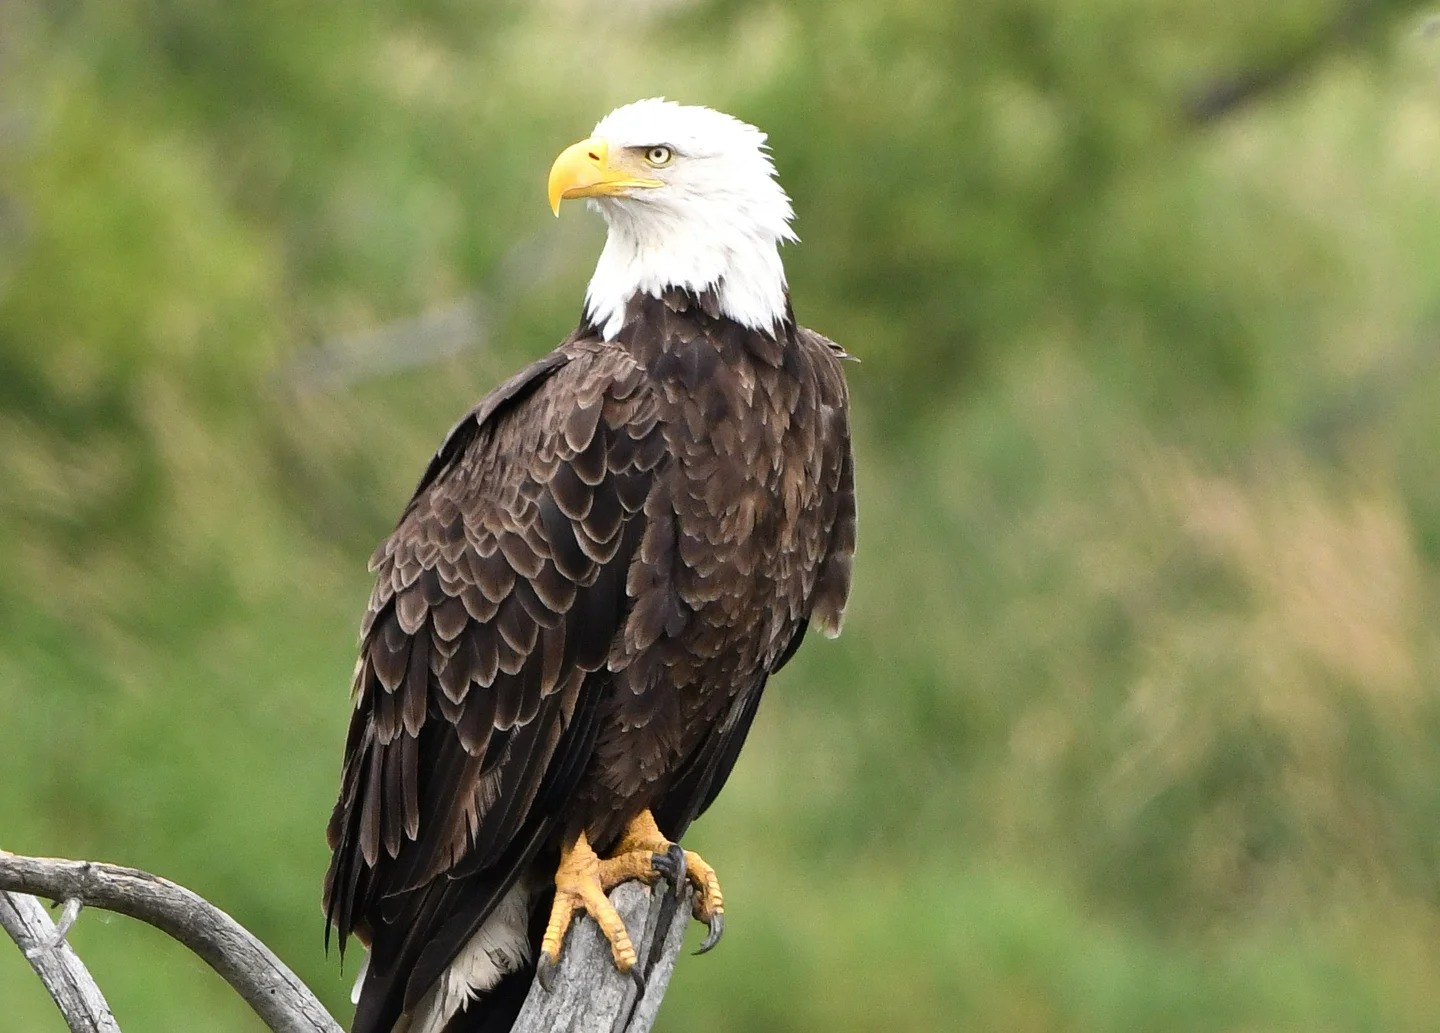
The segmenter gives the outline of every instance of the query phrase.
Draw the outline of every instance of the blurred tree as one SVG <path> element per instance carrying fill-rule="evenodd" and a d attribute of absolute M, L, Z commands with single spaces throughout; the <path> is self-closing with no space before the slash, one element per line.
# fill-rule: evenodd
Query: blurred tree
<path fill-rule="evenodd" d="M 994 358 L 1058 333 L 1072 335 L 1120 366 L 1141 367 L 1136 386 L 1150 393 L 1160 418 L 1190 404 L 1246 406 L 1254 397 L 1257 355 L 1276 346 L 1272 324 L 1256 313 L 1316 311 L 1294 292 L 1309 289 L 1318 303 L 1330 276 L 1323 242 L 1293 223 L 1285 226 L 1320 276 L 1275 278 L 1271 273 L 1276 226 L 1225 218 L 1195 168 L 1208 139 L 1185 129 L 1186 99 L 1226 91 L 1213 80 L 1274 82 L 1389 39 L 1396 15 L 1424 7 L 1420 2 L 1313 2 L 1198 7 L 1175 0 L 1145 4 L 1032 0 L 947 4 L 923 0 L 879 6 L 858 0 L 788 3 L 736 0 L 704 6 L 685 22 L 684 37 L 727 38 L 735 49 L 767 59 L 750 104 L 777 141 L 786 184 L 807 200 L 799 227 L 812 241 L 794 276 L 798 296 L 823 299 L 823 321 L 846 329 L 885 393 L 876 409 L 891 434 L 917 426 L 909 415 L 938 403 L 958 384 L 974 384 Z"/>
<path fill-rule="evenodd" d="M 662 1022 L 685 1029 L 1432 1030 L 1440 1013 L 1435 754 L 1440 738 L 1440 489 L 1434 476 L 1440 311 L 1440 99 L 1434 41 L 1414 34 L 1409 0 L 1185 3 L 1179 0 L 546 1 L 537 5 L 375 0 L 332 6 L 84 1 L 0 7 L 0 846 L 119 859 L 183 879 L 238 914 L 340 1008 L 348 988 L 318 954 L 318 888 L 367 556 L 453 415 L 522 359 L 550 348 L 572 324 L 601 233 L 592 220 L 548 221 L 539 186 L 552 155 L 616 103 L 658 93 L 731 110 L 768 130 L 806 242 L 785 256 L 799 314 L 855 351 L 862 510 L 855 605 L 843 640 L 802 654 L 770 697 L 733 784 L 695 835 L 725 869 L 735 917 L 726 950 L 680 970 Z M 166 948 L 87 925 L 77 933 L 125 1024 L 166 1030 L 198 1011 L 218 1030 L 252 1028 Z M 24 971 L 0 964 L 0 999 L 27 1031 L 52 1018 Z M 800 870 L 834 877 L 826 902 L 807 898 Z"/>

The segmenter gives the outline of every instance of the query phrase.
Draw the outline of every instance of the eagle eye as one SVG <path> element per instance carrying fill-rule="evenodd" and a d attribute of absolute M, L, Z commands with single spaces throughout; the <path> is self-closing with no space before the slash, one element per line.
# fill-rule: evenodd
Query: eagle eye
<path fill-rule="evenodd" d="M 671 148 L 661 145 L 657 145 L 648 148 L 644 155 L 645 161 L 653 167 L 664 167 L 672 162 L 674 155 Z"/>

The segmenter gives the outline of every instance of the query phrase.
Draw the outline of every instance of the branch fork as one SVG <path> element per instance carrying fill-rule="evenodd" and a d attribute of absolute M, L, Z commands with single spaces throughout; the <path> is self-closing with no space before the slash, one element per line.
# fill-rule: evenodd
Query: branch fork
<path fill-rule="evenodd" d="M 121 1033 L 104 996 L 66 938 L 84 906 L 114 911 L 150 924 L 182 943 L 230 983 L 274 1033 L 341 1033 L 341 1027 L 304 983 L 264 945 L 227 914 L 191 890 L 147 872 L 104 863 L 20 856 L 0 850 L 0 923 L 41 978 L 74 1033 Z M 615 970 L 609 945 L 593 922 L 576 922 L 558 967 L 552 992 L 534 983 L 512 1033 L 648 1033 L 658 1011 L 687 931 L 694 891 L 685 884 L 677 896 L 662 883 L 655 888 L 627 881 L 609 896 L 628 928 L 638 953 L 636 969 L 644 979 L 637 981 Z M 63 902 L 57 924 L 37 896 Z"/>

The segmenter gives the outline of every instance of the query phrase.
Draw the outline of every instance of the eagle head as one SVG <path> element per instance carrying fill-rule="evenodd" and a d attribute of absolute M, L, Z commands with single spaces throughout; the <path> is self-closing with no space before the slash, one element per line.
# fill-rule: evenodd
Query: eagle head
<path fill-rule="evenodd" d="M 787 318 L 786 281 L 778 250 L 780 243 L 797 239 L 790 227 L 794 209 L 778 182 L 763 132 L 731 116 L 708 108 L 649 98 L 618 108 L 599 121 L 590 137 L 565 149 L 554 162 L 549 176 L 549 201 L 557 216 L 563 199 L 585 198 L 608 222 L 607 240 L 586 294 L 586 314 L 608 340 L 622 328 L 627 302 L 639 292 L 657 296 L 668 287 L 715 292 L 723 315 L 751 329 L 771 332 Z"/>

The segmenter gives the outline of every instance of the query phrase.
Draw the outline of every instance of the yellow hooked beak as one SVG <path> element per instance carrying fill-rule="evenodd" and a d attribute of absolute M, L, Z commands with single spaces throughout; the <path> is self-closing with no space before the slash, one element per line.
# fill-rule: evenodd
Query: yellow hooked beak
<path fill-rule="evenodd" d="M 557 218 L 561 200 L 598 196 L 624 196 L 634 189 L 661 187 L 662 181 L 640 175 L 640 169 L 629 167 L 628 154 L 611 165 L 609 141 L 599 138 L 591 138 L 574 144 L 562 151 L 553 164 L 549 174 L 548 195 L 550 205 Z"/>

